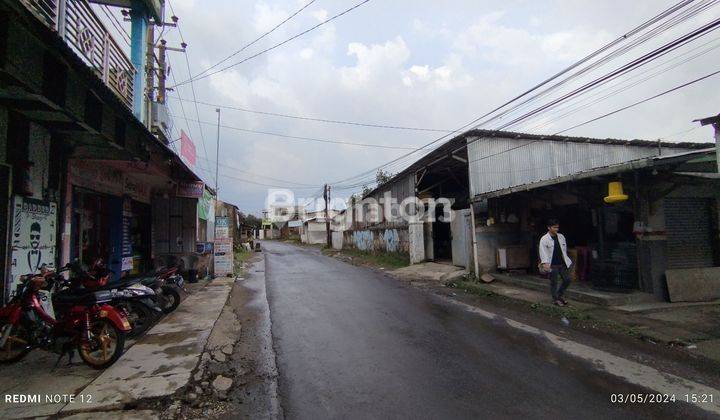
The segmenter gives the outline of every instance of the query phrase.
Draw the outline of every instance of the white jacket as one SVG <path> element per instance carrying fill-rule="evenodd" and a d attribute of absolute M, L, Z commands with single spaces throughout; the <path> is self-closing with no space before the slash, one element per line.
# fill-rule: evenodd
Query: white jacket
<path fill-rule="evenodd" d="M 540 238 L 539 247 L 539 255 L 541 263 L 551 264 L 555 245 L 552 236 L 548 233 Z M 572 262 L 567 253 L 567 243 L 564 235 L 559 233 L 557 234 L 559 245 L 560 243 L 563 258 L 568 269 L 572 266 Z"/>

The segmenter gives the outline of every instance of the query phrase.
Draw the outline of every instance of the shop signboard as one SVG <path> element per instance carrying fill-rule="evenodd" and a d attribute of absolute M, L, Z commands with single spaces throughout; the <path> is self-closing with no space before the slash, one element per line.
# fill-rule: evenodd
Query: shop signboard
<path fill-rule="evenodd" d="M 228 276 L 232 276 L 233 272 L 233 242 L 231 238 L 216 238 L 214 244 L 214 256 L 215 274 L 221 276 L 227 275 Z"/>
<path fill-rule="evenodd" d="M 194 198 L 202 198 L 205 190 L 205 184 L 201 181 L 192 181 L 188 182 L 179 182 L 177 186 L 176 197 Z"/>
<path fill-rule="evenodd" d="M 288 227 L 293 228 L 297 227 L 301 227 L 303 224 L 303 222 L 299 220 L 292 220 L 288 222 Z"/>
<path fill-rule="evenodd" d="M 217 217 L 215 225 L 215 238 L 220 239 L 229 238 L 229 217 Z"/>
<path fill-rule="evenodd" d="M 12 218 L 10 280 L 7 284 L 6 296 L 12 297 L 21 275 L 38 273 L 44 264 L 53 269 L 55 265 L 57 209 L 54 203 L 19 196 L 15 196 L 13 202 Z"/>

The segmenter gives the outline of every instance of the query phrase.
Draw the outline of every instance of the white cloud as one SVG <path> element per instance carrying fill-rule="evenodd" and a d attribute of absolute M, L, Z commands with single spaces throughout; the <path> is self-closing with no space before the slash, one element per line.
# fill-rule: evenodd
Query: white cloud
<path fill-rule="evenodd" d="M 314 50 L 311 48 L 305 48 L 301 50 L 299 54 L 301 58 L 305 59 L 303 60 L 308 60 L 312 58 L 314 53 Z"/>
<path fill-rule="evenodd" d="M 274 5 L 271 6 L 263 2 L 255 4 L 253 19 L 253 25 L 257 32 L 264 32 L 271 29 L 289 16 L 288 12 Z"/>
<path fill-rule="evenodd" d="M 589 32 L 581 28 L 548 33 L 533 33 L 527 29 L 508 26 L 500 22 L 506 14 L 502 11 L 497 11 L 482 16 L 472 25 L 456 37 L 454 48 L 466 55 L 479 56 L 485 60 L 510 65 L 528 64 L 551 61 L 569 61 L 577 59 L 594 50 L 612 38 L 608 32 L 604 31 Z M 534 17 L 531 21 L 538 19 Z"/>
<path fill-rule="evenodd" d="M 321 22 L 326 20 L 328 18 L 328 14 L 327 10 L 323 9 L 318 9 L 320 10 L 313 11 L 311 14 L 314 18 Z"/>
<path fill-rule="evenodd" d="M 383 44 L 373 44 L 369 46 L 357 42 L 349 43 L 346 55 L 355 56 L 357 61 L 356 65 L 352 67 L 343 67 L 340 72 L 342 84 L 346 87 L 353 89 L 358 89 L 369 83 L 373 79 L 379 79 L 389 77 L 397 76 L 397 80 L 400 80 L 400 67 L 410 56 L 410 51 L 402 37 L 398 36 L 393 40 L 389 40 Z"/>

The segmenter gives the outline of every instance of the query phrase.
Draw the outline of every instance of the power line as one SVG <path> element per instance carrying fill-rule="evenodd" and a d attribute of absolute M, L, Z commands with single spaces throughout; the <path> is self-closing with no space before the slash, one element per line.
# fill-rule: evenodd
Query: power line
<path fill-rule="evenodd" d="M 637 74 L 629 78 L 622 82 L 601 90 L 585 99 L 590 99 L 610 90 L 613 88 L 619 87 L 611 92 L 590 102 L 584 101 L 580 101 L 575 104 L 568 105 L 564 107 L 560 107 L 554 111 L 550 112 L 556 114 L 563 111 L 570 110 L 555 118 L 536 125 L 526 130 L 520 130 L 531 132 L 565 118 L 615 95 L 626 91 L 655 77 L 689 62 L 719 47 L 720 43 L 683 60 L 677 63 L 672 63 L 683 56 L 700 48 L 719 40 L 719 38 L 709 41 L 657 66 L 653 67 L 645 72 Z M 651 71 L 671 63 L 673 64 L 640 80 L 626 86 L 622 86 L 628 82 Z"/>
<path fill-rule="evenodd" d="M 131 46 L 130 41 L 129 43 L 130 36 L 127 32 L 122 26 L 117 18 L 110 11 L 107 5 L 101 5 L 100 8 L 107 17 L 114 28 L 118 31 L 121 36 L 121 38 L 127 46 Z M 125 37 L 122 36 L 124 33 Z"/>
<path fill-rule="evenodd" d="M 219 166 L 252 176 L 263 178 L 273 181 L 305 187 L 314 187 L 316 188 L 318 184 L 299 183 L 295 181 L 291 181 L 272 177 L 265 175 L 255 173 L 238 168 L 238 167 L 222 163 L 219 163 Z M 210 163 L 217 163 L 213 160 L 202 158 L 203 159 Z"/>
<path fill-rule="evenodd" d="M 279 117 L 293 119 L 320 122 L 326 123 L 347 125 L 388 129 L 416 131 L 435 132 L 452 133 L 457 131 L 442 129 L 425 128 L 404 126 L 368 123 L 364 123 L 352 121 L 317 118 L 262 111 L 248 109 L 235 106 L 217 104 L 201 101 L 197 101 L 198 104 L 211 107 L 228 109 L 255 114 Z M 178 96 L 171 96 L 179 101 L 190 102 L 194 101 L 182 98 Z"/>
<path fill-rule="evenodd" d="M 516 104 L 512 107 L 485 120 L 476 126 L 486 125 L 495 120 L 499 120 L 507 115 L 527 107 L 533 102 L 547 95 L 573 80 L 605 64 L 626 54 L 631 50 L 645 43 L 655 37 L 687 20 L 717 3 L 717 0 L 705 0 L 685 11 L 680 10 L 695 0 L 684 0 L 668 9 L 597 51 L 589 55 L 583 60 L 589 61 L 599 56 L 598 52 L 610 51 L 610 52 L 564 78 Z M 613 51 L 609 50 L 630 37 L 639 34 L 638 38 Z M 653 28 L 649 27 L 658 22 L 678 11 L 682 12 Z M 646 33 L 641 34 L 642 30 L 650 28 Z"/>
<path fill-rule="evenodd" d="M 279 28 L 305 9 L 314 3 L 317 0 L 311 0 L 288 17 L 279 23 L 271 29 L 267 31 L 260 36 L 249 43 L 245 45 L 228 56 L 194 76 L 188 75 L 196 79 L 200 76 L 206 73 L 210 70 L 225 62 L 259 41 Z"/>
<path fill-rule="evenodd" d="M 180 106 L 183 117 L 182 119 L 185 120 L 185 125 L 188 130 L 188 134 L 192 134 L 190 129 L 190 125 L 189 123 L 190 119 L 187 118 L 186 109 L 185 111 L 184 103 L 180 101 Z M 170 77 L 172 78 L 173 82 L 175 81 L 174 72 L 170 72 Z M 205 169 L 198 165 L 198 169 L 205 171 L 206 174 L 210 173 Z M 170 57 L 168 56 L 166 59 L 168 63 L 168 66 L 171 67 Z M 178 134 L 178 138 L 180 137 Z"/>
<path fill-rule="evenodd" d="M 275 188 L 292 189 L 302 190 L 303 189 L 313 189 L 317 188 L 316 186 L 304 187 L 296 186 L 280 185 L 264 183 L 230 175 L 222 172 L 221 176 L 229 179 L 238 180 L 243 182 L 261 186 L 271 187 Z"/>
<path fill-rule="evenodd" d="M 223 67 L 215 71 L 207 73 L 197 78 L 191 78 L 182 82 L 176 86 L 187 84 L 193 81 L 205 78 L 224 71 L 264 54 L 290 42 L 346 14 L 369 2 L 371 0 L 365 0 L 317 24 L 312 27 L 297 34 L 281 42 L 274 45 L 231 65 Z"/>
<path fill-rule="evenodd" d="M 415 148 L 411 146 L 391 146 L 345 141 L 297 136 L 288 135 L 277 133 L 243 128 L 221 124 L 220 127 L 248 133 L 265 135 L 296 140 L 316 142 L 336 144 L 363 147 L 367 147 L 387 149 L 406 150 L 414 150 Z M 188 119 L 186 120 L 204 124 L 217 126 L 217 123 L 211 122 Z M 172 116 L 176 118 L 187 119 L 178 116 Z"/>
<path fill-rule="evenodd" d="M 571 71 L 638 33 L 688 5 L 693 0 L 687 0 L 676 4 L 640 25 L 616 40 L 609 43 L 575 63 L 510 100 L 461 127 L 458 132 L 489 116 L 533 92 L 552 81 Z M 417 149 L 401 156 L 389 162 L 354 176 L 338 181 L 337 184 L 355 179 L 356 185 L 369 182 L 370 181 L 358 181 L 363 177 L 380 169 L 396 164 L 400 164 L 413 154 L 426 148 L 449 136 L 444 135 Z M 597 61 L 586 68 L 574 73 L 561 81 L 511 108 L 515 109 L 545 94 L 550 90 L 556 89 L 563 84 L 595 67 L 609 58 L 605 57 Z M 676 24 L 698 12 L 699 8 L 695 8 L 690 12 L 686 12 L 680 17 L 672 18 L 672 25 Z M 662 32 L 659 28 L 665 30 L 671 25 L 667 22 L 650 31 L 655 36 Z M 506 110 L 502 114 L 497 114 L 489 120 L 480 123 L 477 127 L 510 112 Z M 628 49 L 622 49 L 609 54 L 616 57 L 620 54 L 624 54 Z M 704 2 L 700 7 L 709 7 L 715 3 Z M 641 41 L 646 41 L 650 37 L 642 36 Z M 706 27 L 699 30 L 708 30 Z M 635 42 L 634 47 L 640 44 Z"/>
<path fill-rule="evenodd" d="M 655 95 L 636 102 L 626 106 L 591 119 L 558 132 L 554 134 L 560 134 L 565 132 L 585 125 L 607 117 L 623 111 L 649 101 L 673 92 L 716 75 L 720 73 L 720 69 L 706 75 L 693 80 L 674 87 Z"/>
<path fill-rule="evenodd" d="M 553 136 L 561 134 L 568 131 L 607 117 L 626 110 L 660 97 L 714 76 L 720 73 L 720 69 L 704 76 L 695 79 L 659 93 L 650 97 L 644 99 L 599 116 L 588 120 L 584 122 L 551 134 Z M 469 163 L 480 161 L 521 148 L 528 146 L 528 145 L 542 141 L 543 140 L 534 140 L 518 146 L 517 146 L 476 159 L 468 162 Z M 467 143 L 469 145 L 480 140 L 479 138 Z"/>

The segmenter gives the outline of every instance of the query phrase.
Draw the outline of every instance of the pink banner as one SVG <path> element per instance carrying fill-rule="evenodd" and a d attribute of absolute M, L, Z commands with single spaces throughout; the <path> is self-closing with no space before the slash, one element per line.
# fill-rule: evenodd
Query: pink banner
<path fill-rule="evenodd" d="M 194 166 L 196 163 L 196 149 L 194 144 L 187 134 L 181 129 L 181 157 L 185 157 L 190 164 Z"/>

